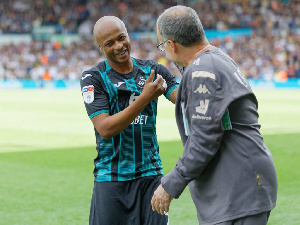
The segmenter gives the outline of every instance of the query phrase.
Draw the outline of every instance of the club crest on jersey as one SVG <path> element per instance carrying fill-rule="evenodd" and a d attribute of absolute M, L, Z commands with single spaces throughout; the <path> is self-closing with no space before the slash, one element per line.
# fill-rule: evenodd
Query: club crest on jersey
<path fill-rule="evenodd" d="M 82 95 L 85 103 L 89 104 L 93 102 L 94 100 L 94 86 L 92 85 L 88 85 L 90 86 L 84 86 L 82 89 Z"/>
<path fill-rule="evenodd" d="M 196 58 L 198 59 L 194 60 L 193 64 L 195 65 L 199 65 L 200 63 L 200 58 Z"/>
<path fill-rule="evenodd" d="M 138 87 L 143 88 L 146 80 L 145 79 L 144 77 L 140 77 L 140 79 L 137 85 Z"/>

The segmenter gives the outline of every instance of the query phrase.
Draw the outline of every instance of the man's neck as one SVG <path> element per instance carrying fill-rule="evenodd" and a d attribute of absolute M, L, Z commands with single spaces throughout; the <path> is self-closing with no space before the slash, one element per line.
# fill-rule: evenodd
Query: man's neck
<path fill-rule="evenodd" d="M 111 68 L 112 68 L 119 73 L 124 74 L 126 74 L 132 71 L 133 69 L 133 62 L 131 57 L 128 61 L 120 63 L 109 60 L 107 60 L 107 62 Z"/>
<path fill-rule="evenodd" d="M 212 48 L 209 46 L 209 42 L 208 41 L 200 44 L 195 45 L 191 47 L 182 49 L 184 51 L 179 55 L 181 55 L 185 58 L 182 59 L 183 65 L 184 67 L 188 67 L 199 55 L 208 50 Z"/>

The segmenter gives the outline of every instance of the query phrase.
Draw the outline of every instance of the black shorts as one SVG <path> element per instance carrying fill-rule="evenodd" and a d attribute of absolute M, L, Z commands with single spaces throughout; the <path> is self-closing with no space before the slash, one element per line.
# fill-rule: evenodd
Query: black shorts
<path fill-rule="evenodd" d="M 160 182 L 161 176 L 152 176 L 148 177 L 145 177 L 134 180 L 118 182 L 95 182 L 91 204 L 89 223 L 91 225 L 168 225 L 168 215 L 161 215 L 156 212 L 152 211 L 151 202 L 153 194 Z"/>

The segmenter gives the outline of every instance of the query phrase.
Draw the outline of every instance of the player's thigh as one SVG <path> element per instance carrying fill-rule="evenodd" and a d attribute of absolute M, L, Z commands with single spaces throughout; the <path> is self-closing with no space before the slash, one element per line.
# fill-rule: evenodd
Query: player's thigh
<path fill-rule="evenodd" d="M 126 198 L 122 192 L 122 182 L 95 182 L 91 204 L 90 215 L 90 225 L 117 225 L 126 224 L 126 210 L 124 206 L 124 201 L 126 201 Z"/>

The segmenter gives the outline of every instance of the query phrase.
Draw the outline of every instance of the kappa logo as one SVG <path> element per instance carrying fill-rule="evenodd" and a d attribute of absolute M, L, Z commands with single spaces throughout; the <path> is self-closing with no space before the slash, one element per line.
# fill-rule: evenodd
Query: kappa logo
<path fill-rule="evenodd" d="M 88 77 L 93 75 L 89 74 L 85 74 L 85 76 L 81 78 L 83 80 Z"/>
<path fill-rule="evenodd" d="M 209 90 L 207 89 L 205 85 L 200 84 L 198 88 L 194 91 L 194 93 L 198 93 L 197 92 L 201 94 L 201 93 L 205 94 L 206 93 L 211 94 Z"/>
<path fill-rule="evenodd" d="M 192 63 L 195 65 L 199 65 L 200 63 L 200 58 L 198 58 Z"/>
<path fill-rule="evenodd" d="M 117 88 L 121 86 L 121 85 L 125 83 L 126 82 L 118 82 L 118 84 L 114 84 L 114 86 L 118 87 Z"/>
<path fill-rule="evenodd" d="M 200 106 L 196 107 L 195 108 L 196 112 L 200 113 L 201 114 L 206 114 L 208 108 L 209 102 L 210 101 L 206 99 L 204 100 L 200 100 Z"/>

